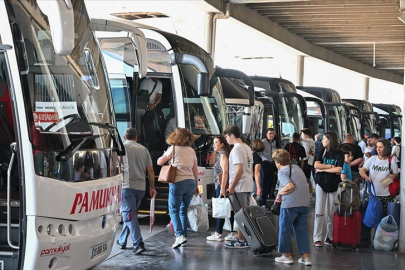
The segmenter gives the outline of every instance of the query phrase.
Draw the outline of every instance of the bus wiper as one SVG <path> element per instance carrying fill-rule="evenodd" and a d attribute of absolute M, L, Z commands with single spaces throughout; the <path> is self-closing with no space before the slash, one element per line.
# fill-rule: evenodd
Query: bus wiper
<path fill-rule="evenodd" d="M 87 140 L 88 140 L 100 138 L 106 136 L 106 134 L 103 134 L 101 135 L 87 136 L 82 139 L 73 139 L 71 144 L 64 150 L 59 153 L 55 158 L 58 162 L 64 162 L 70 159 Z"/>
<path fill-rule="evenodd" d="M 118 131 L 117 127 L 108 123 L 89 122 L 88 123 L 89 125 L 96 126 L 102 128 L 107 129 L 114 142 L 117 146 L 118 147 L 117 154 L 120 156 L 124 156 L 125 154 L 125 148 L 120 136 L 116 136 L 117 133 L 118 135 Z M 112 130 L 117 131 L 113 134 Z"/>

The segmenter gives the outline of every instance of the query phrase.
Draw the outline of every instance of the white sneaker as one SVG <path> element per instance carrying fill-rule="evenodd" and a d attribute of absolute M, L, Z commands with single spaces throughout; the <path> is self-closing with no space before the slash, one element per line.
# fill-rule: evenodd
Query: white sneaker
<path fill-rule="evenodd" d="M 297 261 L 300 263 L 305 265 L 306 266 L 310 266 L 312 265 L 310 257 L 308 257 L 304 259 L 302 257 Z"/>
<path fill-rule="evenodd" d="M 177 236 L 175 242 L 172 246 L 173 249 L 177 248 L 181 246 L 185 246 L 187 242 L 186 236 L 185 238 L 183 235 L 179 235 L 181 236 Z"/>
<path fill-rule="evenodd" d="M 224 240 L 221 234 L 220 234 L 216 232 L 213 233 L 205 239 L 207 239 L 209 241 L 222 241 Z"/>
<path fill-rule="evenodd" d="M 288 257 L 286 257 L 283 255 L 279 257 L 277 257 L 275 258 L 275 262 L 289 264 L 293 264 L 293 260 L 292 256 Z"/>
<path fill-rule="evenodd" d="M 233 232 L 230 233 L 225 237 L 225 241 L 234 241 L 238 240 L 237 233 L 231 233 Z"/>

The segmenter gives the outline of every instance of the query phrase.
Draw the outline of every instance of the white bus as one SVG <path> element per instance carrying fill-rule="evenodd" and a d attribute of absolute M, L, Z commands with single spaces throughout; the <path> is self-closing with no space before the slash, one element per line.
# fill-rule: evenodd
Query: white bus
<path fill-rule="evenodd" d="M 165 140 L 165 128 L 173 122 L 173 126 L 187 128 L 193 133 L 202 136 L 192 145 L 196 151 L 198 161 L 199 189 L 203 200 L 208 203 L 215 193 L 213 177 L 213 170 L 210 166 L 209 161 L 212 144 L 214 136 L 222 134 L 227 124 L 225 109 L 225 102 L 220 81 L 215 75 L 215 70 L 211 57 L 202 48 L 188 40 L 179 36 L 155 29 L 140 28 L 147 38 L 148 60 L 148 68 L 146 77 L 158 78 L 162 85 L 162 99 L 156 110 L 158 117 L 158 126 L 155 130 L 156 123 L 146 123 L 144 116 L 147 108 L 148 98 L 139 94 L 142 81 L 138 77 L 138 67 L 133 65 L 134 51 L 131 44 L 125 39 L 125 33 L 141 26 L 133 22 L 115 18 L 108 18 L 109 24 L 116 24 L 121 23 L 121 32 L 96 32 L 105 58 L 112 85 L 114 104 L 118 125 L 122 134 L 127 127 L 135 127 L 139 133 L 138 141 L 149 149 L 153 161 L 155 174 L 159 174 L 160 167 L 156 165 L 157 158 L 161 156 L 167 147 Z M 168 187 L 156 181 L 157 196 L 155 214 L 167 214 Z M 149 199 L 146 195 L 140 209 L 139 213 L 147 213 L 149 209 Z"/>
<path fill-rule="evenodd" d="M 109 81 L 99 45 L 93 34 L 84 2 L 80 0 L 0 0 L 0 150 L 1 164 L 0 217 L 0 269 L 88 269 L 105 259 L 110 254 L 118 224 L 117 213 L 120 204 L 122 178 L 117 168 L 118 156 L 126 153 L 116 127 Z"/>

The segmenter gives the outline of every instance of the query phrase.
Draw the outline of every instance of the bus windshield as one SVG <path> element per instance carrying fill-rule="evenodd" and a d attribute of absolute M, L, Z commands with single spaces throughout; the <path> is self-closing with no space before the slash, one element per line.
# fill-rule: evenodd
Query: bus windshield
<path fill-rule="evenodd" d="M 290 142 L 292 137 L 293 133 L 298 133 L 303 127 L 303 120 L 301 112 L 301 107 L 297 98 L 293 97 L 279 97 L 278 100 L 278 105 L 279 119 L 281 126 L 281 143 L 283 147 Z"/>
<path fill-rule="evenodd" d="M 344 141 L 344 136 L 345 136 L 347 132 L 346 113 L 343 107 L 342 106 L 330 105 L 326 105 L 328 111 L 329 123 L 329 131 L 334 132 L 336 133 L 339 141 L 342 142 Z"/>
<path fill-rule="evenodd" d="M 224 98 L 222 94 L 221 86 L 218 79 L 212 88 L 212 97 L 199 97 L 197 91 L 197 87 L 195 84 L 198 72 L 197 68 L 191 65 L 179 65 L 182 74 L 183 82 L 183 98 L 185 109 L 186 128 L 189 128 L 190 132 L 199 135 L 219 135 L 225 130 L 225 113 Z"/>
<path fill-rule="evenodd" d="M 100 153 L 96 150 L 116 148 L 118 139 L 112 109 L 109 85 L 100 50 L 97 42 L 90 27 L 88 16 L 83 1 L 72 1 L 74 11 L 75 39 L 75 47 L 68 56 L 61 56 L 55 53 L 48 21 L 36 4 L 29 1 L 13 1 L 8 6 L 10 15 L 10 23 L 13 30 L 13 38 L 16 45 L 16 52 L 20 70 L 30 138 L 33 145 L 36 164 L 36 173 L 65 180 L 73 180 L 73 174 L 63 176 L 55 174 L 49 175 L 45 172 L 48 162 L 53 163 L 55 159 L 62 162 L 70 168 L 79 165 L 78 160 L 85 159 L 86 155 L 105 163 L 102 159 L 108 158 L 108 153 Z M 62 169 L 56 161 L 54 165 L 57 171 Z M 91 178 L 106 177 L 104 173 L 99 176 L 92 175 Z M 68 160 L 63 160 L 62 154 Z"/>

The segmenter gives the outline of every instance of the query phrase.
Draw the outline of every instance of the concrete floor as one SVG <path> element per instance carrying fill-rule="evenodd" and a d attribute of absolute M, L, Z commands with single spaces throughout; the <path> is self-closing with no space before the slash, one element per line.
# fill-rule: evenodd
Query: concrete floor
<path fill-rule="evenodd" d="M 210 231 L 199 233 L 189 231 L 187 246 L 172 250 L 171 245 L 175 239 L 166 231 L 165 226 L 169 220 L 168 216 L 157 218 L 152 234 L 149 234 L 149 218 L 140 218 L 140 222 L 147 251 L 139 255 L 134 255 L 131 249 L 122 250 L 115 246 L 110 257 L 99 265 L 92 269 L 96 270 L 117 269 L 121 270 L 134 269 L 171 269 L 197 270 L 244 269 L 250 270 L 271 269 L 284 269 L 293 270 L 297 269 L 354 270 L 405 269 L 405 254 L 401 254 L 396 251 L 391 252 L 381 251 L 376 251 L 372 248 L 362 248 L 354 253 L 351 249 L 340 248 L 335 250 L 331 247 L 316 248 L 311 246 L 312 268 L 298 263 L 299 256 L 294 238 L 292 241 L 295 264 L 287 265 L 274 262 L 274 258 L 280 255 L 277 251 L 257 257 L 253 256 L 250 249 L 234 250 L 224 248 L 224 242 L 216 242 L 206 241 L 205 237 L 215 230 L 215 220 L 210 218 Z M 312 202 L 310 215 L 308 221 L 311 245 L 312 239 L 314 207 Z M 278 223 L 274 215 L 268 213 L 277 229 Z M 132 246 L 129 241 L 128 246 Z"/>

